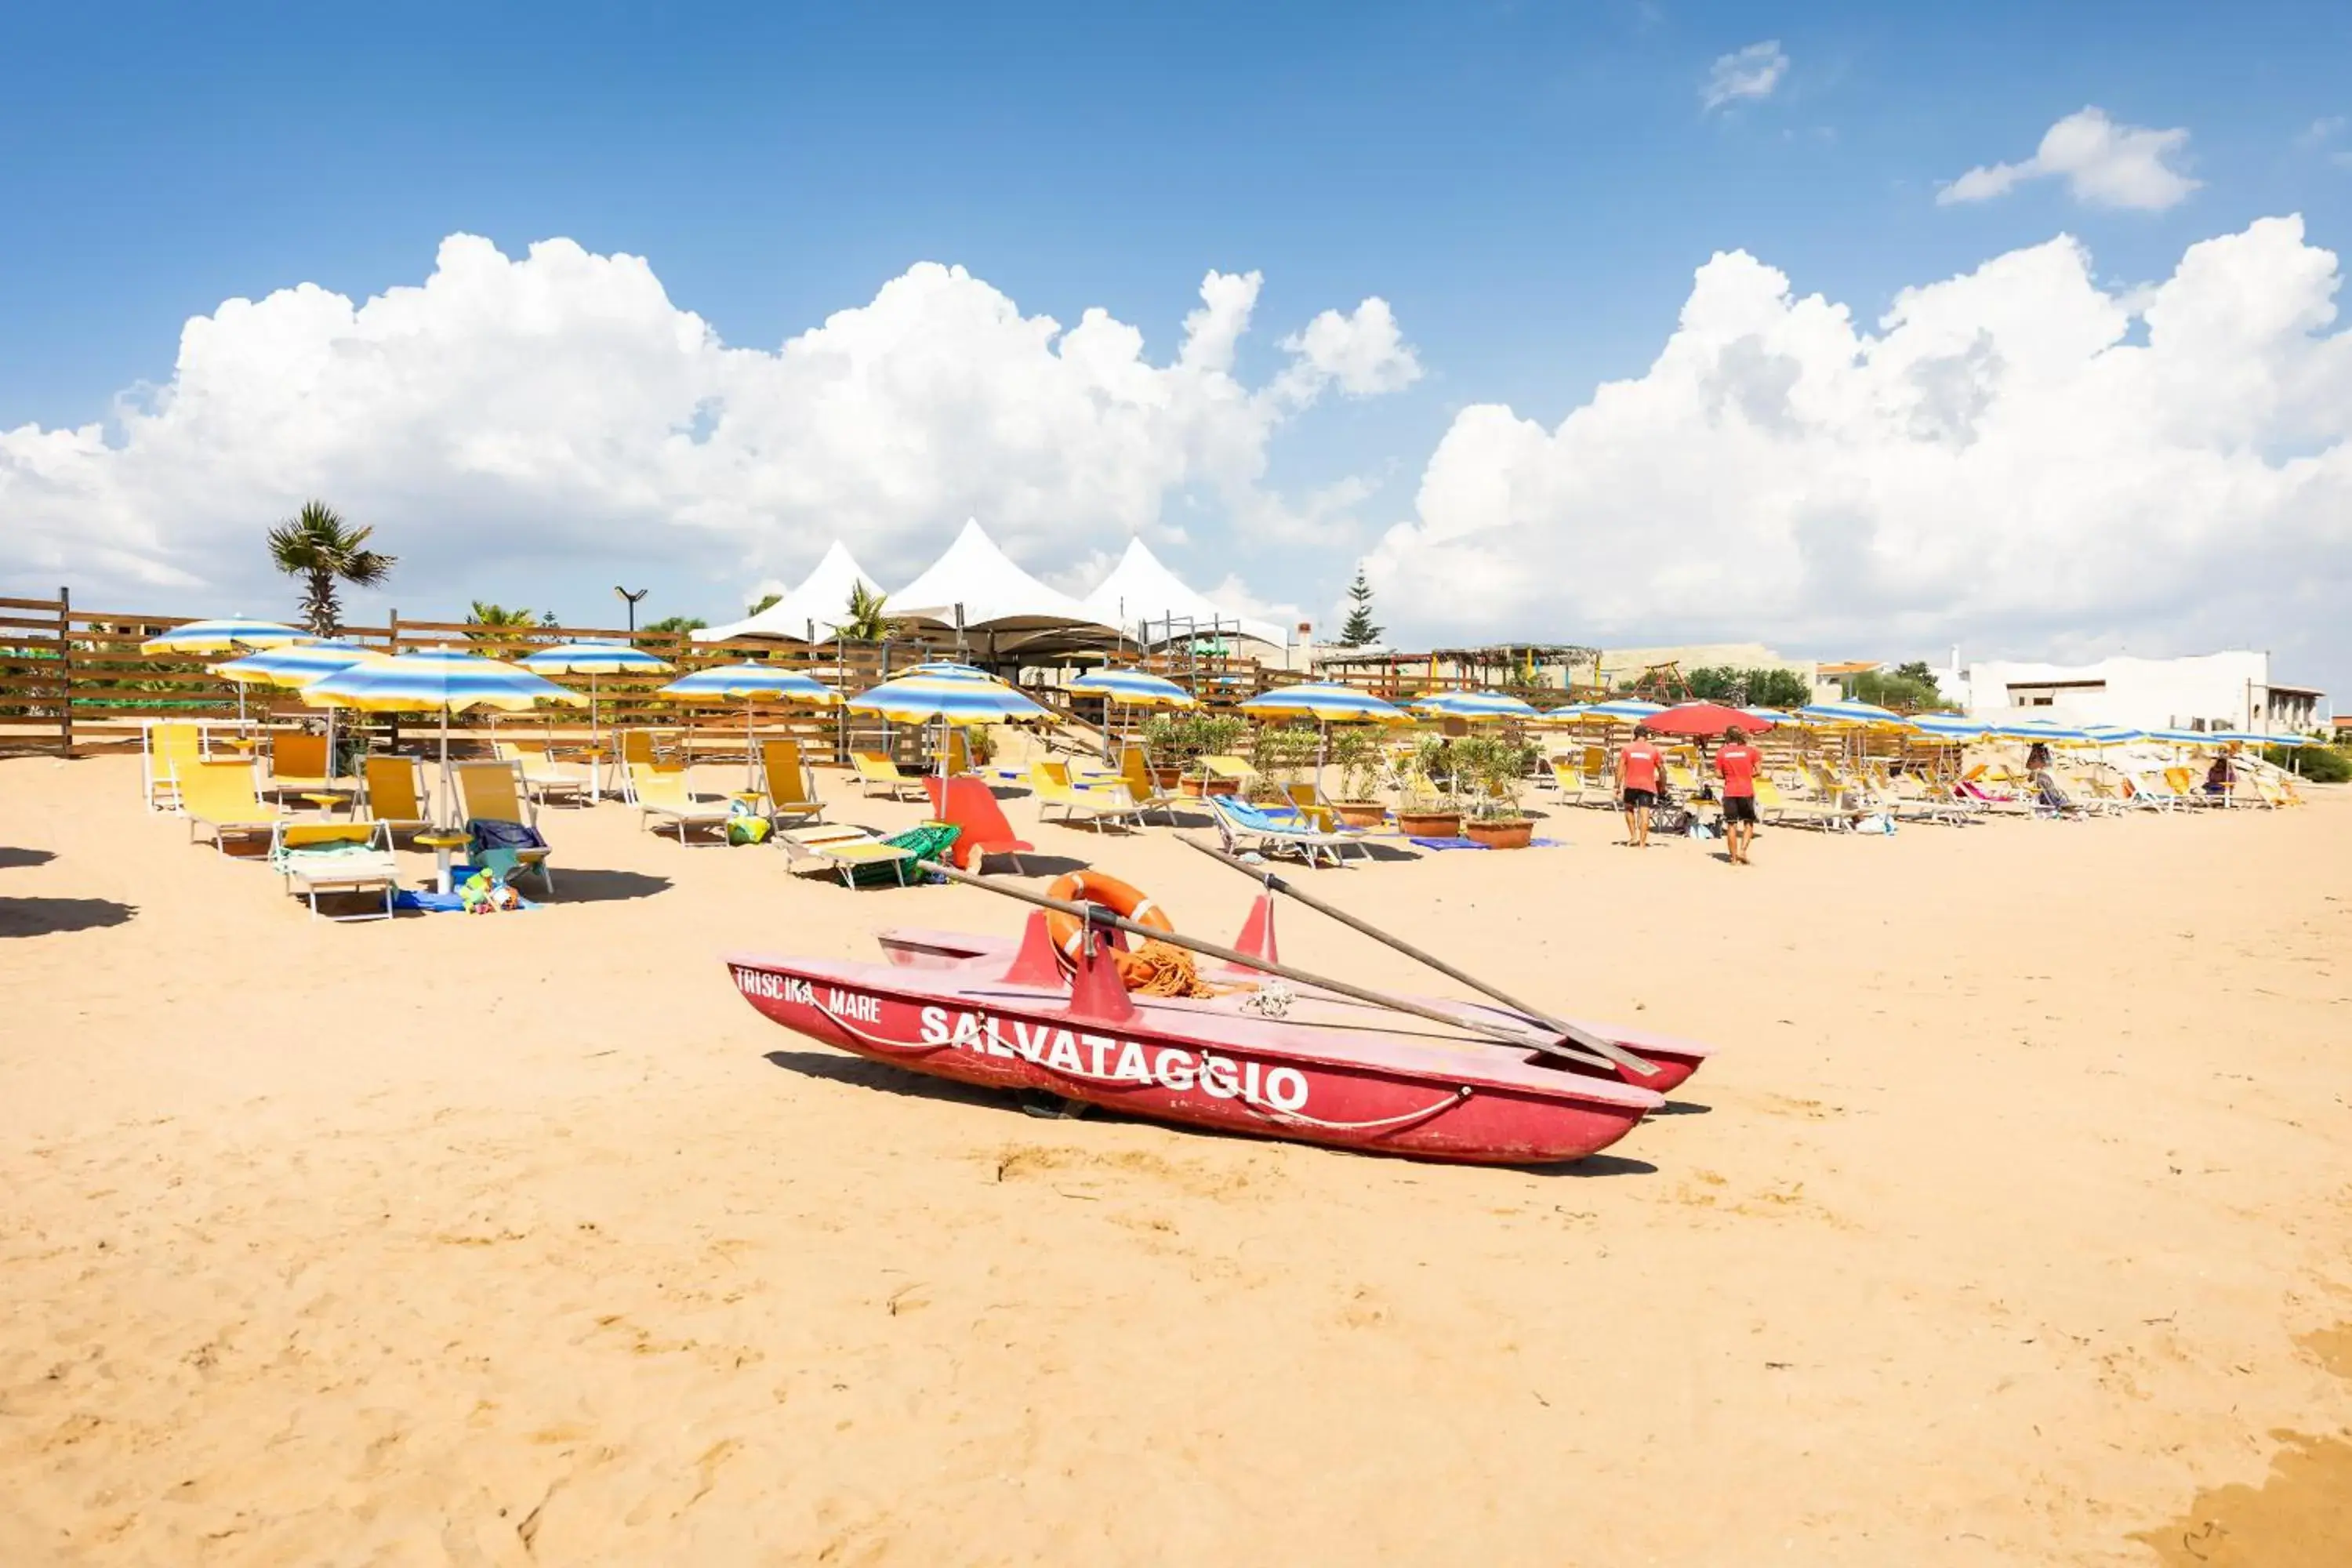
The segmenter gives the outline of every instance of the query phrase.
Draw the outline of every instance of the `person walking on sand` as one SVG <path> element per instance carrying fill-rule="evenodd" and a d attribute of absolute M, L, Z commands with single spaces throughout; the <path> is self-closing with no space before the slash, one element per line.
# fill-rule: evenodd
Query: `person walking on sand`
<path fill-rule="evenodd" d="M 1622 806 L 1630 834 L 1627 842 L 1635 847 L 1646 847 L 1649 837 L 1650 814 L 1658 798 L 1658 783 L 1664 757 L 1645 727 L 1636 727 L 1633 740 L 1618 751 L 1617 764 Z"/>
<path fill-rule="evenodd" d="M 1725 731 L 1725 742 L 1716 755 L 1716 770 L 1720 780 L 1727 847 L 1730 862 L 1737 865 L 1751 864 L 1749 852 L 1758 819 L 1755 794 L 1755 778 L 1761 763 L 1760 752 L 1748 743 L 1745 731 L 1733 725 Z"/>

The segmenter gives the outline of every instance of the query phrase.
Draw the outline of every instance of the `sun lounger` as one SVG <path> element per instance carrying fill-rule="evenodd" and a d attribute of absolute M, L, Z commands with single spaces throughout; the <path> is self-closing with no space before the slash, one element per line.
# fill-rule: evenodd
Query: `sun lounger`
<path fill-rule="evenodd" d="M 151 811 L 175 811 L 181 808 L 179 777 L 184 771 L 204 758 L 201 729 L 194 723 L 163 721 L 150 724 L 144 729 L 142 752 L 142 785 L 145 802 Z"/>
<path fill-rule="evenodd" d="M 814 869 L 838 876 L 845 885 L 852 888 L 890 885 L 908 886 L 918 874 L 914 862 L 950 854 L 959 831 L 950 824 L 927 823 L 886 839 L 861 826 L 836 825 L 790 829 L 776 834 L 794 869 Z"/>
<path fill-rule="evenodd" d="M 404 756 L 368 756 L 362 763 L 362 795 L 360 805 L 368 815 L 362 820 L 382 823 L 390 835 L 422 832 L 431 825 L 425 793 L 420 782 L 420 765 L 415 758 Z"/>
<path fill-rule="evenodd" d="M 545 745 L 529 746 L 499 741 L 494 747 L 499 759 L 512 762 L 520 768 L 525 790 L 533 801 L 542 804 L 558 795 L 578 804 L 584 804 L 589 778 L 554 761 Z"/>
<path fill-rule="evenodd" d="M 1585 789 L 1584 775 L 1572 759 L 1563 756 L 1547 758 L 1546 768 L 1563 805 L 1580 805 Z"/>
<path fill-rule="evenodd" d="M 920 779 L 904 774 L 887 755 L 879 752 L 859 751 L 852 752 L 852 765 L 864 795 L 871 796 L 878 790 L 887 798 L 899 799 L 910 789 L 919 795 L 922 788 Z"/>
<path fill-rule="evenodd" d="M 1175 810 L 1176 799 L 1160 790 L 1150 768 L 1144 748 L 1139 745 L 1128 744 L 1121 748 L 1119 775 L 1137 811 L 1139 823 L 1150 811 L 1158 810 L 1171 826 L 1176 823 Z"/>
<path fill-rule="evenodd" d="M 397 868 L 387 825 L 382 822 L 314 823 L 280 820 L 274 828 L 270 862 L 284 879 L 288 889 L 305 895 L 312 918 L 343 922 L 391 919 L 397 883 Z M 382 891 L 382 909 L 356 914 L 330 916 L 319 909 L 320 892 L 363 892 L 372 889 Z"/>
<path fill-rule="evenodd" d="M 1342 849 L 1356 847 L 1360 858 L 1370 858 L 1361 833 L 1353 830 L 1320 831 L 1308 826 L 1295 811 L 1269 811 L 1226 795 L 1206 797 L 1227 853 L 1297 854 L 1311 867 L 1327 855 L 1334 866 L 1344 864 Z"/>
<path fill-rule="evenodd" d="M 2162 776 L 2169 784 L 2182 805 L 2198 808 L 2221 808 L 2228 803 L 2223 795 L 2205 792 L 2196 780 L 2191 769 L 2186 766 L 2173 766 L 2165 769 Z"/>
<path fill-rule="evenodd" d="M 807 766 L 797 741 L 786 738 L 762 739 L 759 745 L 760 788 L 763 795 L 764 814 L 779 827 L 787 822 L 814 822 L 822 820 L 824 808 L 815 791 L 812 771 Z"/>
<path fill-rule="evenodd" d="M 524 788 L 520 763 L 501 761 L 470 761 L 453 764 L 457 815 L 467 825 L 481 822 L 515 823 L 537 831 L 536 808 Z M 548 893 L 554 893 L 551 847 L 520 847 L 516 854 L 521 868 L 535 871 Z"/>
<path fill-rule="evenodd" d="M 218 761 L 202 760 L 187 765 L 180 772 L 180 806 L 190 824 L 191 841 L 195 841 L 198 828 L 211 828 L 213 847 L 226 856 L 226 837 L 231 834 L 248 837 L 274 833 L 281 816 L 278 809 L 262 802 L 256 788 L 256 763 L 241 759 Z"/>
<path fill-rule="evenodd" d="M 725 845 L 727 823 L 732 814 L 725 805 L 700 800 L 689 789 L 686 763 L 625 763 L 630 798 L 639 810 L 641 827 L 649 823 L 674 830 L 681 845 L 688 845 L 689 829 L 715 829 L 717 836 L 706 842 Z"/>
<path fill-rule="evenodd" d="M 325 789 L 332 784 L 332 768 L 324 734 L 278 731 L 270 733 L 268 790 L 273 794 Z"/>
<path fill-rule="evenodd" d="M 1066 826 L 1090 826 L 1098 829 L 1132 828 L 1142 809 L 1129 797 L 1123 784 L 1080 787 L 1072 782 L 1066 763 L 1039 762 L 1029 764 L 1029 780 L 1039 805 L 1039 820 L 1051 820 L 1046 814 L 1058 808 Z"/>
<path fill-rule="evenodd" d="M 1199 765 L 1207 778 L 1235 781 L 1244 791 L 1258 776 L 1257 769 L 1242 758 L 1226 754 L 1202 755 L 1199 760 Z"/>

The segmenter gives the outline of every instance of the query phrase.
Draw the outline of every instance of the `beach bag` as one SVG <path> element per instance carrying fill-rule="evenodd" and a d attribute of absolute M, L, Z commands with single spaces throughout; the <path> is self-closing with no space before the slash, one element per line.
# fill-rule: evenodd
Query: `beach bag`
<path fill-rule="evenodd" d="M 469 822 L 470 844 L 470 858 L 478 860 L 488 851 L 495 849 L 542 849 L 549 846 L 534 827 L 520 823 L 478 818 Z"/>
<path fill-rule="evenodd" d="M 1891 836 L 1896 832 L 1896 825 L 1890 816 L 1882 813 L 1865 816 L 1854 824 L 1853 831 L 1859 833 Z"/>
<path fill-rule="evenodd" d="M 757 814 L 746 802 L 735 801 L 730 804 L 730 819 L 727 826 L 727 840 L 730 845 L 755 845 L 764 842 L 769 837 L 773 826 L 770 819 Z"/>

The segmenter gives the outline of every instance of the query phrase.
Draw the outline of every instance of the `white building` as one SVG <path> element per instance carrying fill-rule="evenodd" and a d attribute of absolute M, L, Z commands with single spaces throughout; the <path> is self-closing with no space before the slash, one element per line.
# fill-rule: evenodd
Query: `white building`
<path fill-rule="evenodd" d="M 2272 733 L 2305 731 L 2325 722 L 2327 707 L 2324 691 L 2273 682 L 2266 652 L 2237 650 L 2176 658 L 2115 658 L 2082 667 L 2028 662 L 1980 662 L 1969 666 L 1957 694 L 1974 717 L 2015 720 L 2021 712 L 2062 722 L 2116 724 L 2145 729 L 2243 730 Z"/>

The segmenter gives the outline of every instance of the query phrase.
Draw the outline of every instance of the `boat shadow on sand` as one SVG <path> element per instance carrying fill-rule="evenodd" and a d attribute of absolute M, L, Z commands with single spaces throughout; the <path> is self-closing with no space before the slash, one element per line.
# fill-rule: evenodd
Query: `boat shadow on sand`
<path fill-rule="evenodd" d="M 774 1050 L 763 1054 L 770 1065 L 807 1077 L 892 1094 L 983 1108 L 1003 1114 L 1033 1118 L 1057 1114 L 1037 1108 L 1045 1096 L 1026 1102 L 1014 1091 L 989 1089 L 916 1073 L 865 1058 L 823 1051 Z M 1573 1162 L 1493 1167 L 1533 1175 L 1584 1178 L 1657 1174 L 1659 1167 L 1644 1160 L 1601 1152 Z M 1159 1127 L 1179 1135 L 1258 1146 L 1269 1140 L 1244 1133 L 1127 1115 L 1103 1108 L 1071 1104 L 1074 1108 L 1060 1118 Z M 1371 1157 L 1413 1164 L 1438 1163 L 1374 1149 L 1332 1150 L 1332 1153 Z M 1706 1106 L 1671 1104 L 1664 1114 L 1705 1112 Z"/>

